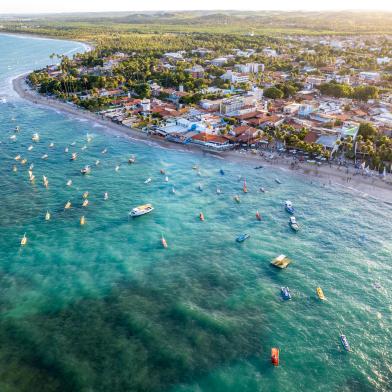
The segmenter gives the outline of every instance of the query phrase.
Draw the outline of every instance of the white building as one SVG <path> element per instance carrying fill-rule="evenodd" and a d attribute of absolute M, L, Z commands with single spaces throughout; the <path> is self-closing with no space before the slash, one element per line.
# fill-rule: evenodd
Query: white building
<path fill-rule="evenodd" d="M 366 72 L 364 71 L 359 73 L 359 78 L 363 80 L 373 81 L 377 81 L 380 80 L 380 74 L 377 72 Z"/>
<path fill-rule="evenodd" d="M 221 79 L 230 81 L 232 83 L 245 83 L 249 81 L 249 77 L 248 74 L 244 73 L 232 72 L 234 71 L 228 70 L 226 73 L 221 76 Z"/>
<path fill-rule="evenodd" d="M 388 64 L 391 60 L 391 58 L 387 57 L 383 57 L 381 58 L 377 58 L 377 60 L 376 60 L 378 65 Z"/>
<path fill-rule="evenodd" d="M 269 57 L 277 57 L 277 53 L 276 50 L 269 48 L 264 48 L 262 51 L 264 55 L 265 55 Z"/>
<path fill-rule="evenodd" d="M 228 59 L 225 57 L 221 57 L 219 58 L 218 58 L 211 60 L 211 64 L 218 67 L 222 66 L 227 63 Z"/>

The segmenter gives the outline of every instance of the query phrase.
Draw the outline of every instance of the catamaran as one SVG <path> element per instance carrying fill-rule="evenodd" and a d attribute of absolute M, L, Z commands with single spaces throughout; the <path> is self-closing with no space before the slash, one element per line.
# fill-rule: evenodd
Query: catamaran
<path fill-rule="evenodd" d="M 134 208 L 130 211 L 129 215 L 133 217 L 135 217 L 147 214 L 153 211 L 154 209 L 155 208 L 151 205 L 153 204 L 146 204 Z"/>

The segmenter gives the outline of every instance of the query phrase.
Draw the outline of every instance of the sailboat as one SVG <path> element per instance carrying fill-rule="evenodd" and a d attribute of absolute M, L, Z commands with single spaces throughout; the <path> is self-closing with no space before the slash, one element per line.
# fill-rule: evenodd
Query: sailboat
<path fill-rule="evenodd" d="M 48 188 L 48 181 L 47 177 L 43 175 L 43 183 L 46 188 Z"/>
<path fill-rule="evenodd" d="M 13 165 L 13 170 L 12 168 L 13 172 L 17 172 L 17 170 L 18 170 L 16 165 Z"/>
<path fill-rule="evenodd" d="M 104 195 L 104 200 L 108 200 L 109 197 L 108 192 L 105 192 Z"/>
<path fill-rule="evenodd" d="M 45 220 L 48 221 L 50 220 L 51 216 L 48 210 L 45 215 Z"/>
<path fill-rule="evenodd" d="M 66 153 L 68 153 L 69 149 L 67 146 L 64 151 Z"/>
<path fill-rule="evenodd" d="M 244 178 L 243 188 L 243 192 L 246 193 L 248 192 L 246 184 L 246 178 Z"/>
<path fill-rule="evenodd" d="M 166 248 L 168 247 L 167 243 L 164 237 L 163 238 L 163 233 L 161 237 L 161 242 L 163 247 Z"/>
<path fill-rule="evenodd" d="M 83 215 L 80 219 L 80 225 L 84 225 L 85 223 L 85 218 Z"/>
<path fill-rule="evenodd" d="M 67 186 L 71 186 L 72 184 L 72 180 L 68 180 L 66 184 Z"/>
<path fill-rule="evenodd" d="M 200 221 L 204 221 L 205 220 L 204 215 L 201 211 L 199 214 L 199 217 Z"/>
<path fill-rule="evenodd" d="M 258 210 L 256 212 L 256 219 L 259 221 L 261 221 L 261 216 Z"/>
<path fill-rule="evenodd" d="M 26 234 L 25 232 L 21 240 L 20 244 L 23 246 L 25 246 L 27 243 L 27 239 Z"/>
<path fill-rule="evenodd" d="M 75 153 L 72 153 L 70 160 L 72 161 L 77 159 L 77 153 L 73 152 Z"/>
<path fill-rule="evenodd" d="M 69 201 L 65 204 L 64 209 L 67 209 L 71 208 L 71 202 Z"/>

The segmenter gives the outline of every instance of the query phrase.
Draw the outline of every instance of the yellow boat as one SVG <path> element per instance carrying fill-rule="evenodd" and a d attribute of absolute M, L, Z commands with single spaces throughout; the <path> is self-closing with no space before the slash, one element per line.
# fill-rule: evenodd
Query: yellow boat
<path fill-rule="evenodd" d="M 21 242 L 22 247 L 23 246 L 27 244 L 27 240 L 26 233 L 25 233 L 22 238 L 20 244 Z"/>
<path fill-rule="evenodd" d="M 319 287 L 317 287 L 316 290 L 316 292 L 320 300 L 326 300 L 326 298 L 324 294 L 322 289 Z"/>
<path fill-rule="evenodd" d="M 67 209 L 71 208 L 71 203 L 69 200 L 65 205 L 64 209 Z"/>
<path fill-rule="evenodd" d="M 89 192 L 87 191 L 83 193 L 83 198 L 86 199 L 87 199 L 87 198 L 89 194 Z"/>
<path fill-rule="evenodd" d="M 286 256 L 282 254 L 281 254 L 271 261 L 271 264 L 274 265 L 274 266 L 282 269 L 287 267 L 291 262 L 291 260 Z"/>
<path fill-rule="evenodd" d="M 80 219 L 80 225 L 84 225 L 85 223 L 85 218 L 83 215 Z"/>

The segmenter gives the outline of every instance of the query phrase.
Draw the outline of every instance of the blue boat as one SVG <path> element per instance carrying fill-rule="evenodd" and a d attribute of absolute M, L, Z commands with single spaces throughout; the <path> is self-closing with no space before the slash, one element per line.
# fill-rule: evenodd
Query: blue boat
<path fill-rule="evenodd" d="M 294 208 L 291 202 L 292 201 L 286 201 L 285 204 L 285 208 L 288 213 L 293 214 L 294 214 Z"/>
<path fill-rule="evenodd" d="M 249 238 L 250 236 L 251 235 L 244 233 L 246 234 L 243 234 L 239 235 L 236 239 L 237 242 L 242 242 Z"/>
<path fill-rule="evenodd" d="M 226 174 L 225 173 L 223 169 L 220 169 L 220 174 L 222 175 Z"/>
<path fill-rule="evenodd" d="M 283 299 L 286 300 L 291 300 L 291 295 L 290 291 L 288 287 L 281 287 L 281 294 Z"/>
<path fill-rule="evenodd" d="M 343 335 L 340 335 L 340 339 L 343 346 L 346 351 L 351 351 L 351 349 L 347 339 L 345 335 L 341 334 Z"/>

